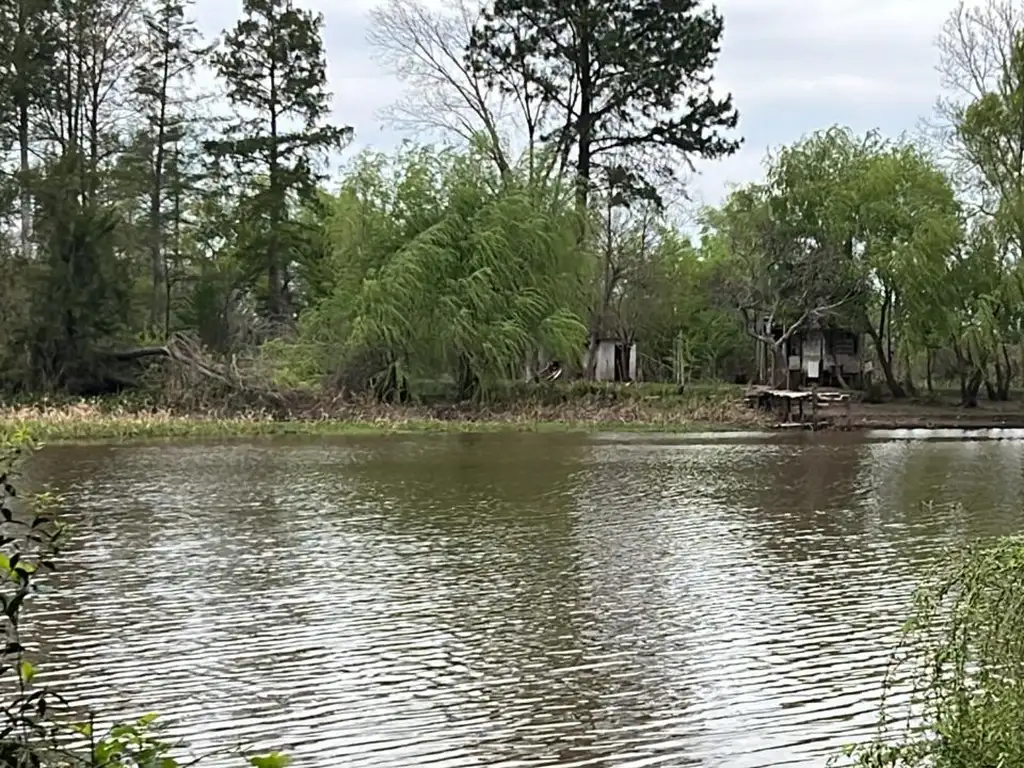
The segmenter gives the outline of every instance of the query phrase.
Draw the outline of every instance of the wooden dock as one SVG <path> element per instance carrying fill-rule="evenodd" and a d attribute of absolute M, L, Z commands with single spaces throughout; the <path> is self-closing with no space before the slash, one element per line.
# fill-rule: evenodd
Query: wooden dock
<path fill-rule="evenodd" d="M 815 430 L 834 426 L 835 420 L 831 415 L 821 418 L 820 411 L 824 409 L 833 409 L 836 405 L 844 406 L 848 423 L 850 407 L 852 400 L 851 393 L 835 390 L 788 390 L 769 387 L 754 387 L 747 391 L 745 399 L 749 407 L 760 409 L 777 415 L 779 420 L 775 427 L 781 429 L 806 429 Z"/>

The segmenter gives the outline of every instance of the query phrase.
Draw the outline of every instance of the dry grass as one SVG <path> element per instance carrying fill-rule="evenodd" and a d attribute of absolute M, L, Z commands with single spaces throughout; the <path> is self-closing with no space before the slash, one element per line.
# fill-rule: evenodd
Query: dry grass
<path fill-rule="evenodd" d="M 44 442 L 112 439 L 251 436 L 281 434 L 340 434 L 357 433 L 523 431 L 650 431 L 681 432 L 762 426 L 760 416 L 745 408 L 734 392 L 692 393 L 685 396 L 649 395 L 639 391 L 624 393 L 605 387 L 602 391 L 572 392 L 566 389 L 559 397 L 543 396 L 530 401 L 485 406 L 471 404 L 423 406 L 398 406 L 308 397 L 296 398 L 292 407 L 267 410 L 218 408 L 196 412 L 119 400 L 99 400 L 53 403 L 45 400 L 31 405 L 0 407 L 0 437 L 23 431 Z"/>

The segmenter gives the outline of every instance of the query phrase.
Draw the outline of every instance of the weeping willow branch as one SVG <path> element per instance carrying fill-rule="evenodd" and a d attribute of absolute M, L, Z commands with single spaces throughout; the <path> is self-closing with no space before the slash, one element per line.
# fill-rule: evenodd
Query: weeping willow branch
<path fill-rule="evenodd" d="M 859 766 L 878 768 L 985 768 L 1024 765 L 1024 730 L 1020 726 L 1024 703 L 1024 537 L 1016 536 L 972 544 L 947 554 L 915 593 L 912 612 L 887 676 L 877 739 L 849 751 Z"/>

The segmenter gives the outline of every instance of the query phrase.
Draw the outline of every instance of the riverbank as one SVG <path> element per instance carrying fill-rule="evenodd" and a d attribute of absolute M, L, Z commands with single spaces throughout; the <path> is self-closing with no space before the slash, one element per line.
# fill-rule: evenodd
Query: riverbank
<path fill-rule="evenodd" d="M 323 435 L 446 432 L 543 431 L 582 432 L 615 431 L 684 432 L 761 429 L 769 423 L 763 415 L 744 407 L 741 387 L 718 385 L 694 387 L 682 394 L 662 385 L 610 386 L 584 384 L 536 387 L 524 396 L 494 401 L 486 405 L 441 403 L 400 406 L 292 394 L 286 403 L 259 409 L 221 405 L 197 411 L 139 398 L 115 398 L 84 400 L 50 400 L 0 407 L 0 436 L 25 430 L 38 440 L 49 442 L 96 440 L 263 436 L 296 434 Z"/>
<path fill-rule="evenodd" d="M 834 416 L 835 425 L 853 429 L 895 430 L 900 429 L 961 429 L 965 430 L 1024 429 L 1024 398 L 1001 403 L 984 401 L 974 408 L 964 408 L 959 405 L 957 396 L 952 394 L 940 395 L 928 400 L 911 400 L 873 404 L 869 403 L 854 403 L 850 406 L 848 415 Z"/>
<path fill-rule="evenodd" d="M 196 410 L 137 396 L 83 400 L 41 400 L 0 406 L 0 437 L 25 430 L 39 441 L 53 442 L 104 440 L 247 437 L 251 436 L 502 432 L 647 432 L 682 433 L 770 429 L 776 420 L 744 406 L 744 387 L 718 384 L 690 386 L 683 394 L 664 384 L 608 385 L 580 382 L 560 386 L 546 385 L 520 389 L 485 405 L 443 403 L 397 406 L 324 397 L 311 393 L 293 393 L 272 407 L 256 408 L 225 403 Z M 924 429 L 1024 429 L 1024 396 L 1005 403 L 984 402 L 974 409 L 958 407 L 955 393 L 941 393 L 929 399 L 874 404 L 859 402 L 823 410 L 819 415 L 835 429 L 859 430 Z"/>

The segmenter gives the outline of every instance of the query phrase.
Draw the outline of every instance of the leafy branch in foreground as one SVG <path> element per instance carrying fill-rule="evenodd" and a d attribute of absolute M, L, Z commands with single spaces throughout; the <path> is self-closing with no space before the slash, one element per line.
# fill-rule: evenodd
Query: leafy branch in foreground
<path fill-rule="evenodd" d="M 873 768 L 984 768 L 1024 765 L 1024 729 L 1020 728 L 1024 701 L 1024 535 L 975 543 L 949 553 L 915 592 L 912 612 L 886 680 L 876 739 L 848 750 L 856 765 Z"/>
<path fill-rule="evenodd" d="M 4 643 L 0 659 L 0 690 L 9 691 L 10 698 L 0 702 L 0 765 L 4 768 L 178 768 L 181 764 L 172 756 L 179 746 L 164 739 L 164 728 L 153 713 L 99 732 L 92 717 L 85 724 L 71 720 L 67 703 L 57 690 L 36 683 L 37 667 L 23 631 L 23 614 L 28 600 L 44 586 L 46 575 L 56 570 L 56 562 L 66 538 L 67 528 L 49 512 L 56 500 L 48 494 L 21 500 L 14 484 L 18 463 L 34 448 L 28 436 L 21 434 L 0 443 L 0 612 Z M 257 768 L 283 768 L 291 763 L 285 755 L 274 754 L 246 757 L 248 764 Z"/>

